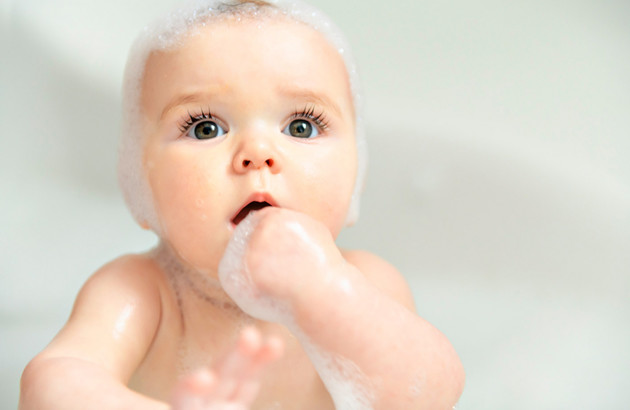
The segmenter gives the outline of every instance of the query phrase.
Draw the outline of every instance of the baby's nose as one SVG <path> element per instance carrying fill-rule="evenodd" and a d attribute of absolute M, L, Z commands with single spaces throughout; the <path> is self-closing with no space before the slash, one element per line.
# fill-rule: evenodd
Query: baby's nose
<path fill-rule="evenodd" d="M 279 159 L 276 151 L 269 141 L 262 138 L 254 138 L 243 141 L 234 158 L 233 165 L 236 172 L 243 173 L 253 170 L 257 170 L 267 168 L 273 173 L 279 172 L 281 168 Z"/>

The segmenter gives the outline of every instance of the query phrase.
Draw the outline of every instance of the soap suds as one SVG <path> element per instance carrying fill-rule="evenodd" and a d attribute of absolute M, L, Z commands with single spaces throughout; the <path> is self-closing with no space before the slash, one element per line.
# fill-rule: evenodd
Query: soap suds
<path fill-rule="evenodd" d="M 411 397 L 417 397 L 421 395 L 424 389 L 425 383 L 426 385 L 426 377 L 422 374 L 420 374 L 415 377 L 412 381 L 410 386 L 409 387 L 409 392 Z"/>
<path fill-rule="evenodd" d="M 300 341 L 306 352 L 321 378 L 332 398 L 337 410 L 373 410 L 374 396 L 375 386 L 356 364 L 350 360 L 341 356 L 332 354 L 323 350 L 309 340 L 298 328 L 292 329 Z"/>

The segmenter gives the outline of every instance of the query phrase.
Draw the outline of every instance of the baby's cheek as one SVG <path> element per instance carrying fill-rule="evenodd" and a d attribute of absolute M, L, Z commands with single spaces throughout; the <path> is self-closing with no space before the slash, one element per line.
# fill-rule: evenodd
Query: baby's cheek
<path fill-rule="evenodd" d="M 183 166 L 173 155 L 165 155 L 152 171 L 150 180 L 154 198 L 158 221 L 161 227 L 161 237 L 172 245 L 180 257 L 193 266 L 206 270 L 212 268 L 213 260 L 215 269 L 223 249 L 218 249 L 216 242 L 221 236 L 216 223 L 220 210 L 212 207 L 213 202 L 211 197 L 212 189 L 208 188 L 207 178 L 195 172 L 195 168 Z"/>
<path fill-rule="evenodd" d="M 307 213 L 327 226 L 332 235 L 336 237 L 344 226 L 351 201 L 356 177 L 356 162 L 354 158 L 354 151 L 349 147 L 340 146 L 339 151 L 331 152 L 329 157 L 323 159 L 317 165 L 317 170 L 315 176 L 305 179 L 308 183 L 303 184 L 304 198 L 309 198 L 304 203 L 304 209 L 310 209 Z"/>

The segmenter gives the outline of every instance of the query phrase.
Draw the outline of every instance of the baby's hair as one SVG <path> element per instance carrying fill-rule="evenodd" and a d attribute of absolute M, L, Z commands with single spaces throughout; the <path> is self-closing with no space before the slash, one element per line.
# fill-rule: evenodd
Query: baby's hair
<path fill-rule="evenodd" d="M 146 138 L 143 134 L 141 104 L 142 83 L 148 58 L 154 52 L 175 48 L 186 38 L 196 33 L 197 29 L 213 22 L 228 19 L 240 20 L 246 18 L 260 19 L 284 17 L 296 22 L 303 23 L 321 33 L 338 52 L 344 61 L 348 75 L 355 114 L 355 132 L 358 157 L 358 169 L 352 199 L 346 220 L 347 225 L 355 223 L 359 213 L 359 201 L 367 164 L 367 150 L 362 119 L 362 102 L 358 75 L 355 64 L 344 36 L 329 18 L 320 11 L 310 6 L 295 0 L 195 0 L 187 5 L 175 10 L 164 18 L 145 28 L 135 41 L 130 51 L 124 75 L 122 97 L 122 126 L 119 150 L 118 178 L 126 202 L 134 218 L 142 225 L 149 227 L 159 235 L 161 231 L 154 205 L 151 189 L 143 164 L 143 155 Z"/>
<path fill-rule="evenodd" d="M 272 6 L 271 4 L 266 1 L 260 0 L 236 0 L 230 3 L 224 3 L 221 7 L 227 8 L 240 6 L 244 4 L 250 4 L 261 7 L 266 6 Z"/>

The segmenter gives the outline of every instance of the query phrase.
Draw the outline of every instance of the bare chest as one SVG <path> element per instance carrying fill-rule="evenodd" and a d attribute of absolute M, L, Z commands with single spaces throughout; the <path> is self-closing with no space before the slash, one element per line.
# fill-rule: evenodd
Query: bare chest
<path fill-rule="evenodd" d="M 176 320 L 171 323 L 164 323 L 157 335 L 152 346 L 130 381 L 130 387 L 142 394 L 167 402 L 179 378 L 203 366 L 211 368 L 222 358 L 235 338 L 234 332 L 223 329 L 219 325 L 209 326 L 207 334 L 187 332 Z M 273 324 L 264 324 L 264 332 L 274 334 L 284 339 L 285 351 L 281 359 L 264 369 L 259 395 L 252 409 L 287 410 L 295 409 L 306 410 L 316 410 L 334 409 L 331 399 L 309 359 L 295 338 L 285 329 Z"/>

